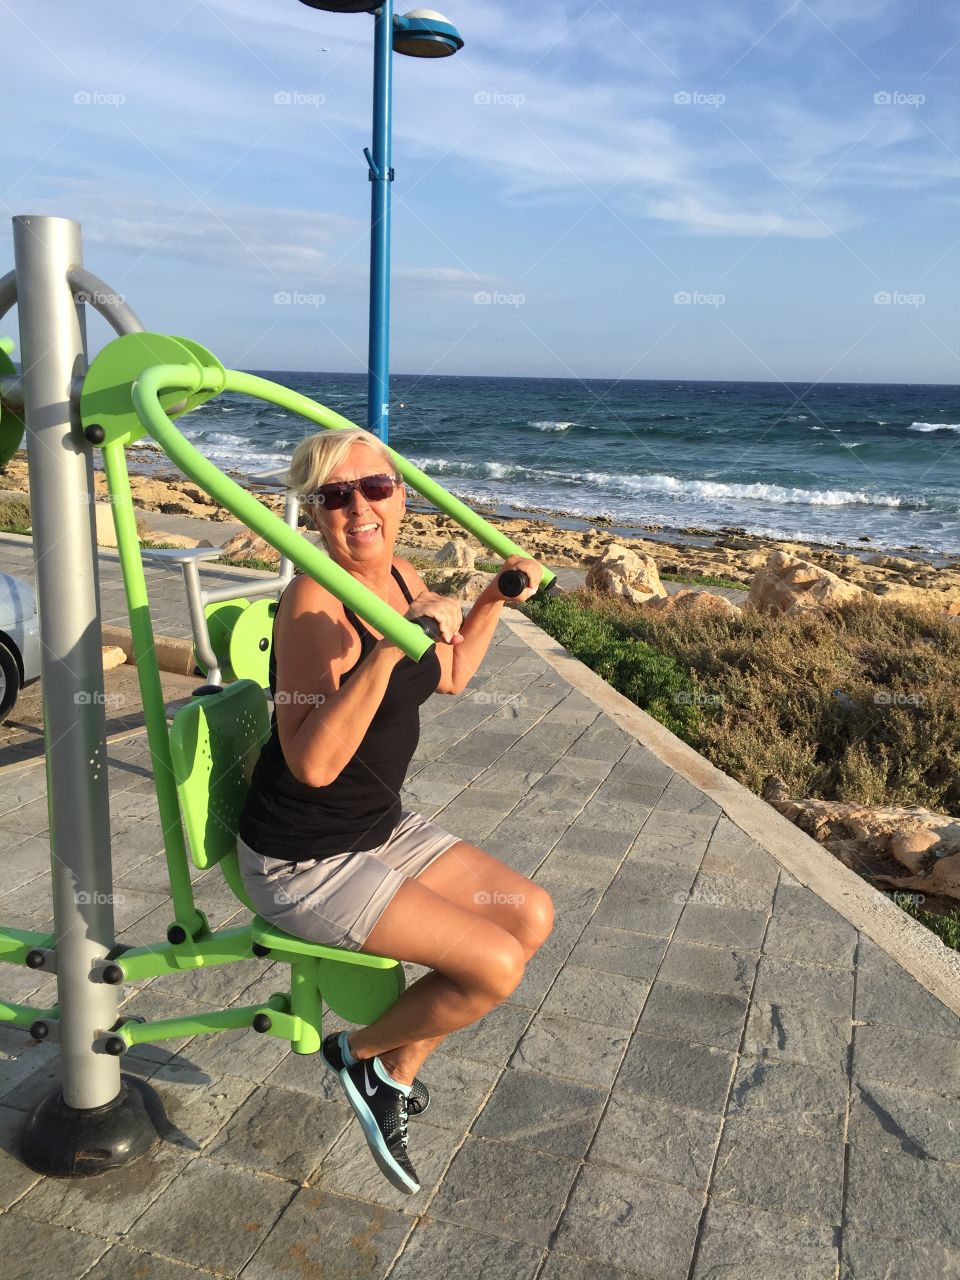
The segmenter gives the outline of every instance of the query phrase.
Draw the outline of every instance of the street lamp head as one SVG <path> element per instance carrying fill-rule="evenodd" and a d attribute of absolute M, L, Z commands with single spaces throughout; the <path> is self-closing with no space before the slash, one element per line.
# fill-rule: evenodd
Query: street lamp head
<path fill-rule="evenodd" d="M 301 0 L 301 2 L 313 8 L 326 11 L 341 13 L 350 13 L 371 12 L 380 6 L 376 4 L 371 4 L 369 0 Z"/>
<path fill-rule="evenodd" d="M 434 58 L 450 56 L 463 47 L 464 41 L 457 30 L 443 14 L 431 9 L 415 9 L 394 19 L 393 48 L 395 52 L 415 57 Z"/>

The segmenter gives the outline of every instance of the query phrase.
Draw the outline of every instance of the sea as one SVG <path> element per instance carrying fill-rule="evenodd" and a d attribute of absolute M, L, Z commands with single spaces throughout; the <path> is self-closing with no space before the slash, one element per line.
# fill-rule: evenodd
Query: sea
<path fill-rule="evenodd" d="M 960 555 L 960 386 L 872 384 L 799 384 L 398 375 L 391 378 L 391 445 L 459 497 L 501 515 L 546 514 L 558 525 L 576 528 L 598 520 L 608 528 L 694 542 L 732 533 L 877 551 L 910 552 L 945 563 Z M 227 393 L 180 420 L 181 429 L 202 452 L 224 469 L 250 475 L 285 466 L 297 442 L 316 428 L 293 413 Z M 262 374 L 301 392 L 359 423 L 365 423 L 366 379 L 364 374 L 267 372 Z"/>

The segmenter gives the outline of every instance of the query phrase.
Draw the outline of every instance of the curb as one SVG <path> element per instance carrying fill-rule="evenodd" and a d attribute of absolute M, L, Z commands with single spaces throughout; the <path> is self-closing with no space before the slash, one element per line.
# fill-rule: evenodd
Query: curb
<path fill-rule="evenodd" d="M 715 802 L 730 819 L 769 853 L 777 863 L 884 951 L 931 994 L 960 1017 L 960 953 L 948 948 L 933 934 L 837 860 L 810 837 L 740 783 L 730 778 L 602 679 L 524 615 L 515 610 L 504 610 L 503 619 L 512 632 L 576 689 L 590 699 L 625 732 Z"/>
<path fill-rule="evenodd" d="M 195 664 L 192 640 L 184 638 L 154 635 L 154 646 L 159 668 L 170 673 L 190 676 L 193 672 Z M 127 665 L 133 665 L 133 644 L 131 630 L 104 623 L 101 628 L 103 646 L 116 646 L 122 649 L 125 655 Z"/>

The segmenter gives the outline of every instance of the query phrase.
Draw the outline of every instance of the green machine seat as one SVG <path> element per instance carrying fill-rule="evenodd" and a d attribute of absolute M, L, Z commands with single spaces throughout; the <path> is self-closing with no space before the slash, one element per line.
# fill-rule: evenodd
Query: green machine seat
<path fill-rule="evenodd" d="M 204 870 L 218 864 L 236 896 L 253 911 L 242 882 L 237 861 L 236 830 L 259 752 L 270 734 L 270 718 L 264 693 L 255 680 L 241 679 L 219 691 L 198 697 L 177 712 L 170 731 L 170 752 L 184 824 L 194 865 Z M 392 1005 L 405 987 L 403 966 L 394 959 L 309 942 L 285 932 L 256 915 L 251 926 L 251 941 L 277 960 L 292 964 L 295 996 L 307 977 L 330 1007 L 345 1020 L 357 1023 L 372 1022 Z M 319 1047 L 320 1026 L 316 1026 L 316 1043 Z"/>

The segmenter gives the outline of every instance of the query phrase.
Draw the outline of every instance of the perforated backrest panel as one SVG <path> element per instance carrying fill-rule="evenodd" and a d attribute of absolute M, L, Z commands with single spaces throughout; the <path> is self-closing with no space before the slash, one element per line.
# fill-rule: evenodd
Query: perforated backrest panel
<path fill-rule="evenodd" d="M 216 693 L 197 698 L 175 714 L 170 735 L 170 750 L 183 818 L 193 861 L 198 868 L 209 868 L 236 849 L 237 824 L 260 751 L 270 732 L 270 719 L 264 694 L 254 681 L 240 680 Z"/>

